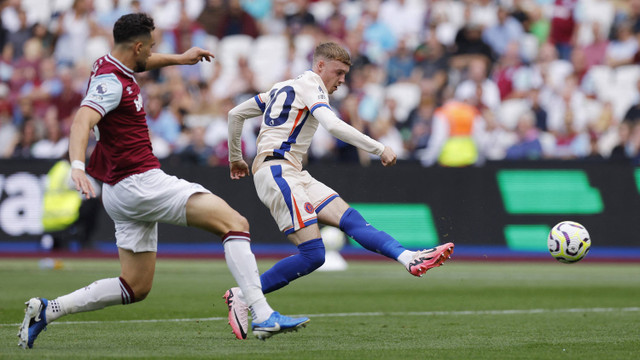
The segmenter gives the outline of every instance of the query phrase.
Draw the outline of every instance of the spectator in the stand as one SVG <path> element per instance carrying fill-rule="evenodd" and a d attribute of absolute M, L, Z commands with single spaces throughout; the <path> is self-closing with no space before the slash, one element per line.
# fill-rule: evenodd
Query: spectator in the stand
<path fill-rule="evenodd" d="M 8 33 L 8 39 L 7 46 L 11 46 L 13 50 L 13 59 L 15 60 L 20 59 L 23 55 L 23 51 L 24 45 L 32 36 L 32 30 L 27 21 L 27 16 L 25 11 L 20 8 L 18 10 L 19 25 L 19 29 L 16 31 Z"/>
<path fill-rule="evenodd" d="M 386 53 L 393 51 L 397 46 L 397 39 L 389 27 L 378 19 L 379 5 L 377 2 L 371 2 L 363 9 L 363 13 L 356 27 L 355 31 L 361 31 L 364 44 L 364 51 L 372 62 L 379 64 L 382 62 Z"/>
<path fill-rule="evenodd" d="M 410 80 L 414 72 L 415 64 L 414 65 L 413 49 L 408 47 L 405 40 L 401 39 L 398 43 L 398 47 L 396 49 L 391 55 L 387 62 L 387 84 L 392 84 L 399 81 L 405 81 Z"/>
<path fill-rule="evenodd" d="M 348 163 L 359 163 L 364 166 L 369 165 L 371 161 L 368 153 L 352 145 L 335 138 L 335 142 L 332 143 L 333 147 L 330 144 L 325 151 L 327 153 L 332 150 L 333 150 L 339 162 Z M 340 118 L 358 130 L 363 133 L 369 133 L 368 124 L 360 117 L 358 109 L 359 103 L 357 96 L 353 92 L 343 100 L 340 107 Z M 359 83 L 363 76 L 360 74 L 354 76 L 354 82 Z"/>
<path fill-rule="evenodd" d="M 201 126 L 196 126 L 189 129 L 190 140 L 188 145 L 177 154 L 182 163 L 191 164 L 202 166 L 211 166 L 215 165 L 213 160 L 214 158 L 214 149 L 205 143 L 205 139 L 204 137 L 206 129 Z"/>
<path fill-rule="evenodd" d="M 474 58 L 469 62 L 468 73 L 468 78 L 459 84 L 454 95 L 457 99 L 464 100 L 470 99 L 476 96 L 477 92 L 477 87 L 481 87 L 482 91 L 482 97 L 478 100 L 485 106 L 493 112 L 497 112 L 501 102 L 500 97 L 500 90 L 494 81 L 488 78 L 488 62 L 483 58 Z"/>
<path fill-rule="evenodd" d="M 550 43 L 545 43 L 540 46 L 537 59 L 531 67 L 534 72 L 533 80 L 536 87 L 541 88 L 547 88 L 551 90 L 559 92 L 564 85 L 565 80 L 573 71 L 572 65 L 569 61 L 558 58 L 558 52 L 555 46 Z"/>
<path fill-rule="evenodd" d="M 13 149 L 12 153 L 11 158 L 18 159 L 28 159 L 33 158 L 31 150 L 33 146 L 39 139 L 38 132 L 38 120 L 31 118 L 27 118 L 21 125 L 19 136 L 16 143 L 13 145 Z"/>
<path fill-rule="evenodd" d="M 464 27 L 459 30 L 454 41 L 455 45 L 453 55 L 452 53 L 451 66 L 455 69 L 462 69 L 469 66 L 471 59 L 482 58 L 487 62 L 492 62 L 495 58 L 494 54 L 490 46 L 482 40 L 482 29 L 480 25 L 476 23 L 467 23 Z"/>
<path fill-rule="evenodd" d="M 367 71 L 367 67 L 371 65 L 372 63 L 368 56 L 363 51 L 362 42 L 363 44 L 362 32 L 356 31 L 351 31 L 346 34 L 345 41 L 346 47 L 350 54 L 352 63 L 351 69 L 349 73 L 347 73 L 345 81 L 347 85 L 352 93 L 361 91 L 361 86 L 354 86 L 352 79 Z"/>
<path fill-rule="evenodd" d="M 411 132 L 409 139 L 406 143 L 406 147 L 413 157 L 427 147 L 431 134 L 432 122 L 433 116 L 438 103 L 438 90 L 436 80 L 427 78 L 420 81 L 421 93 L 421 97 L 417 107 L 411 110 L 408 116 L 406 123 Z"/>
<path fill-rule="evenodd" d="M 637 38 L 633 33 L 631 23 L 627 22 L 621 22 L 616 27 L 614 32 L 615 36 L 608 44 L 605 55 L 605 63 L 609 66 L 614 68 L 620 66 L 627 65 L 632 63 L 635 55 L 638 51 L 639 47 Z"/>
<path fill-rule="evenodd" d="M 68 150 L 69 138 L 63 135 L 56 108 L 52 106 L 47 111 L 43 119 L 45 131 L 45 137 L 34 144 L 32 148 L 32 154 L 34 158 L 47 159 L 61 159 Z"/>
<path fill-rule="evenodd" d="M 630 159 L 633 166 L 640 166 L 640 122 L 635 122 L 632 126 L 630 132 L 629 138 L 626 145 L 626 152 Z"/>
<path fill-rule="evenodd" d="M 7 43 L 8 39 L 8 36 L 9 32 L 4 23 L 3 17 L 1 16 L 0 17 L 0 51 L 4 48 Z M 0 0 L 0 15 L 3 15 L 2 14 L 4 10 L 8 5 L 8 1 L 4 0 Z"/>
<path fill-rule="evenodd" d="M 532 79 L 533 75 L 531 69 L 522 62 L 519 50 L 519 44 L 516 42 L 510 42 L 506 47 L 504 52 L 498 61 L 494 69 L 492 79 L 498 87 L 500 94 L 501 101 L 514 98 L 522 98 L 526 97 L 533 86 Z"/>
<path fill-rule="evenodd" d="M 0 158 L 8 158 L 12 156 L 13 148 L 19 137 L 18 129 L 12 122 L 10 104 L 2 102 L 0 105 Z M 1 86 L 0 92 L 4 93 L 8 93 L 8 88 L 5 86 Z"/>
<path fill-rule="evenodd" d="M 636 122 L 624 119 L 617 127 L 618 133 L 618 141 L 617 145 L 613 148 L 609 156 L 609 160 L 620 161 L 626 161 L 630 160 L 631 150 L 629 142 L 631 131 L 634 126 Z"/>
<path fill-rule="evenodd" d="M 629 20 L 633 25 L 633 32 L 636 34 L 640 34 L 640 0 L 629 0 L 628 3 L 629 12 L 628 14 Z"/>
<path fill-rule="evenodd" d="M 507 149 L 505 158 L 509 160 L 537 160 L 541 159 L 543 155 L 543 151 L 541 143 L 539 139 L 539 132 L 535 125 L 535 115 L 531 112 L 524 112 L 517 121 L 515 132 L 518 139 L 516 143 Z"/>
<path fill-rule="evenodd" d="M 529 32 L 535 36 L 538 40 L 538 44 L 543 44 L 547 42 L 549 37 L 550 29 L 550 20 L 544 16 L 542 7 L 533 3 L 528 13 L 531 20 L 531 24 L 529 30 Z"/>
<path fill-rule="evenodd" d="M 373 138 L 382 142 L 392 149 L 393 149 L 396 154 L 398 159 L 405 159 L 409 157 L 404 146 L 404 142 L 402 134 L 399 130 L 402 124 L 396 115 L 397 102 L 391 98 L 387 98 L 385 101 L 383 106 L 376 119 L 370 127 L 371 135 Z"/>
<path fill-rule="evenodd" d="M 595 65 L 601 65 L 605 63 L 606 57 L 606 53 L 609 43 L 608 36 L 607 38 L 608 31 L 604 31 L 601 26 L 600 22 L 594 22 L 592 25 L 593 41 L 586 45 L 582 48 L 585 55 L 586 62 L 588 69 Z"/>
<path fill-rule="evenodd" d="M 536 119 L 535 124 L 536 128 L 545 133 L 548 129 L 547 122 L 547 112 L 540 102 L 540 88 L 533 88 L 528 92 L 527 98 L 529 105 L 530 109 L 534 114 Z"/>
<path fill-rule="evenodd" d="M 640 122 L 640 78 L 636 82 L 636 91 L 634 103 L 628 108 L 622 120 L 626 120 L 634 122 Z"/>
<path fill-rule="evenodd" d="M 206 0 L 206 4 L 196 20 L 199 24 L 207 33 L 211 35 L 218 36 L 222 20 L 227 10 L 224 0 Z"/>
<path fill-rule="evenodd" d="M 287 26 L 285 8 L 288 0 L 273 0 L 271 11 L 258 21 L 259 28 L 261 34 L 265 35 L 272 34 L 279 35 L 283 35 L 287 33 Z"/>
<path fill-rule="evenodd" d="M 310 30 L 315 29 L 318 25 L 314 16 L 309 10 L 309 0 L 294 0 L 289 4 L 294 10 L 285 17 L 288 30 L 290 36 L 294 36 L 301 33 L 305 33 Z"/>
<path fill-rule="evenodd" d="M 446 167 L 464 167 L 473 165 L 482 160 L 479 143 L 484 131 L 484 121 L 475 107 L 467 103 L 452 99 L 436 110 L 433 120 L 432 134 L 427 147 L 421 156 L 421 163 L 425 166 L 430 166 L 436 163 Z"/>
<path fill-rule="evenodd" d="M 327 18 L 322 26 L 324 33 L 335 41 L 344 41 L 347 34 L 346 20 L 346 16 L 336 11 Z"/>
<path fill-rule="evenodd" d="M 467 6 L 470 12 L 470 21 L 477 24 L 482 28 L 487 28 L 495 25 L 498 21 L 497 17 L 498 9 L 498 1 L 492 0 L 476 0 L 472 1 L 467 1 Z"/>
<path fill-rule="evenodd" d="M 134 12 L 138 12 L 140 5 L 140 0 L 133 0 L 129 1 L 123 0 L 111 0 L 111 8 L 97 15 L 96 20 L 97 24 L 103 28 L 107 29 L 111 28 L 118 18 L 119 18 L 123 15 Z"/>
<path fill-rule="evenodd" d="M 524 32 L 521 23 L 510 15 L 506 8 L 501 6 L 498 9 L 497 15 L 498 21 L 495 25 L 485 28 L 482 33 L 482 38 L 492 49 L 497 56 L 502 56 L 505 52 L 507 47 L 510 43 L 519 41 Z"/>
<path fill-rule="evenodd" d="M 145 105 L 146 117 L 148 127 L 153 137 L 158 137 L 162 139 L 171 146 L 173 146 L 177 140 L 180 133 L 180 125 L 175 117 L 170 110 L 166 108 L 165 104 L 160 94 L 154 94 L 149 97 Z"/>
<path fill-rule="evenodd" d="M 550 29 L 549 40 L 556 48 L 560 59 L 568 60 L 573 46 L 575 43 L 575 36 L 577 35 L 576 16 L 575 17 L 576 10 L 579 0 L 554 0 L 553 12 L 550 23 Z"/>
<path fill-rule="evenodd" d="M 400 0 L 385 0 L 380 5 L 378 15 L 378 20 L 390 29 L 396 39 L 405 39 L 408 41 L 417 40 L 420 33 L 424 27 L 425 11 L 427 7 L 425 1 Z"/>
<path fill-rule="evenodd" d="M 57 108 L 57 115 L 61 122 L 65 124 L 65 128 L 69 128 L 72 121 L 72 116 L 78 108 L 83 97 L 83 94 L 77 90 L 74 85 L 74 69 L 64 67 L 58 72 L 62 87 L 59 93 L 52 98 L 52 104 Z"/>
<path fill-rule="evenodd" d="M 589 69 L 588 65 L 588 61 L 585 54 L 584 50 L 580 47 L 574 47 L 572 51 L 571 50 L 570 60 L 572 67 L 573 71 L 572 75 L 576 77 L 578 84 L 582 84 Z"/>
<path fill-rule="evenodd" d="M 55 33 L 57 38 L 54 55 L 59 64 L 70 66 L 76 62 L 84 59 L 86 46 L 90 34 L 91 24 L 94 20 L 91 11 L 91 2 L 88 0 L 74 0 L 72 8 L 60 15 Z"/>
<path fill-rule="evenodd" d="M 271 12 L 272 8 L 272 0 L 242 0 L 241 3 L 243 9 L 255 19 L 259 21 L 266 17 Z"/>
<path fill-rule="evenodd" d="M 444 46 L 444 45 L 439 42 L 434 31 L 433 31 L 426 35 L 425 41 L 418 46 L 414 53 L 414 61 L 418 70 L 423 78 L 433 79 L 435 88 L 440 91 L 446 84 L 448 80 L 449 55 Z"/>
<path fill-rule="evenodd" d="M 241 7 L 240 0 L 228 0 L 227 8 L 220 20 L 220 26 L 216 35 L 220 38 L 231 35 L 235 35 L 239 34 L 248 35 L 254 38 L 260 35 L 259 32 L 256 20 Z"/>

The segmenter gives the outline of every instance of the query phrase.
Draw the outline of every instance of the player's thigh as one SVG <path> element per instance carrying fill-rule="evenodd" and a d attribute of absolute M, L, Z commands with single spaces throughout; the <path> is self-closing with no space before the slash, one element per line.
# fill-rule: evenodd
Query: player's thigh
<path fill-rule="evenodd" d="M 322 238 L 317 223 L 315 223 L 300 229 L 292 233 L 287 236 L 290 242 L 297 246 L 307 241 L 315 239 Z"/>
<path fill-rule="evenodd" d="M 190 196 L 186 205 L 186 211 L 187 225 L 203 229 L 221 236 L 231 231 L 249 231 L 249 225 L 246 219 L 221 198 L 211 193 L 197 193 Z"/>
<path fill-rule="evenodd" d="M 337 197 L 332 200 L 317 213 L 318 217 L 318 221 L 321 223 L 339 228 L 341 219 L 346 210 L 350 207 L 341 197 Z"/>
<path fill-rule="evenodd" d="M 137 300 L 140 300 L 146 296 L 151 289 L 155 272 L 156 256 L 156 252 L 134 252 L 130 250 L 119 248 L 119 256 L 121 267 L 121 276 L 132 289 Z"/>

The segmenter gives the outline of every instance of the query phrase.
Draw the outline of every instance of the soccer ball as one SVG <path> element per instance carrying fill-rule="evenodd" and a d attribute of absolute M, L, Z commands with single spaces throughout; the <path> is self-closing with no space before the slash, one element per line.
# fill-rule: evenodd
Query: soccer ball
<path fill-rule="evenodd" d="M 345 235 L 340 229 L 330 226 L 324 226 L 321 230 L 321 235 L 326 251 L 340 251 L 344 247 L 346 240 Z"/>
<path fill-rule="evenodd" d="M 563 221 L 553 227 L 549 234 L 548 241 L 548 249 L 552 256 L 557 260 L 564 263 L 573 263 L 578 261 L 585 257 L 590 250 L 591 242 L 589 234 L 585 227 L 576 222 L 568 221 Z"/>

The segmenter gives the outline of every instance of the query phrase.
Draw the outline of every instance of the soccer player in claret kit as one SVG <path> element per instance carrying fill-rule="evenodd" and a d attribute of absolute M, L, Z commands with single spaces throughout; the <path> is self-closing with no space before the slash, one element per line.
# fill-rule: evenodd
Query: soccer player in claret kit
<path fill-rule="evenodd" d="M 325 251 L 317 222 L 339 228 L 367 249 L 398 261 L 414 276 L 422 276 L 427 270 L 442 265 L 450 256 L 454 248 L 454 243 L 447 243 L 428 250 L 409 251 L 388 234 L 373 227 L 355 209 L 350 207 L 337 193 L 302 169 L 302 159 L 307 152 L 318 125 L 325 127 L 332 135 L 363 150 L 379 156 L 384 166 L 395 165 L 396 155 L 392 149 L 363 134 L 337 117 L 330 108 L 328 97 L 343 83 L 351 65 L 350 56 L 342 47 L 335 43 L 324 43 L 315 48 L 312 68 L 296 78 L 275 84 L 270 90 L 240 104 L 231 110 L 228 117 L 230 174 L 234 180 L 251 174 L 247 164 L 243 159 L 241 145 L 242 127 L 246 119 L 262 116 L 262 122 L 257 141 L 257 153 L 252 166 L 255 187 L 258 195 L 289 240 L 298 247 L 299 253 L 281 260 L 261 275 L 262 290 L 266 294 L 285 286 L 290 282 L 315 270 L 325 262 Z M 231 288 L 223 296 L 234 300 L 228 307 L 236 313 L 246 313 L 248 309 L 241 289 Z M 240 328 L 248 325 L 231 323 Z"/>
<path fill-rule="evenodd" d="M 289 318 L 272 310 L 262 292 L 256 260 L 250 248 L 249 223 L 224 201 L 200 185 L 165 174 L 152 151 L 141 94 L 133 73 L 171 65 L 190 65 L 204 60 L 211 61 L 213 54 L 200 48 L 192 48 L 181 54 L 164 54 L 152 53 L 154 20 L 143 13 L 125 15 L 118 19 L 113 28 L 115 46 L 110 53 L 98 59 L 94 64 L 87 93 L 74 119 L 71 130 L 69 151 L 72 164 L 72 178 L 78 190 L 86 197 L 95 196 L 94 190 L 85 173 L 85 157 L 90 131 L 94 126 L 97 143 L 87 166 L 87 172 L 95 178 L 103 182 L 103 201 L 105 209 L 115 224 L 115 232 L 121 267 L 121 276 L 112 278 L 102 279 L 71 293 L 52 300 L 35 297 L 27 301 L 24 320 L 18 334 L 20 347 L 31 348 L 38 334 L 51 322 L 67 314 L 101 309 L 109 305 L 127 304 L 144 300 L 151 289 L 155 269 L 157 246 L 157 223 L 161 222 L 200 228 L 220 236 L 223 243 L 227 265 L 243 293 L 245 302 L 250 302 L 253 316 L 252 330 L 255 336 L 264 339 L 278 333 L 297 329 L 309 322 L 308 318 Z M 246 326 L 240 336 L 246 337 Z"/>

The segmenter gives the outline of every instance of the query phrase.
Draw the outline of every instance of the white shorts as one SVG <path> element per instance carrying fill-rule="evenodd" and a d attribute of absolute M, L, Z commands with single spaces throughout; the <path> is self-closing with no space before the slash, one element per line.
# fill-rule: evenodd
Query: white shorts
<path fill-rule="evenodd" d="M 258 196 L 264 205 L 268 207 L 280 230 L 287 235 L 312 224 L 317 223 L 317 213 L 332 200 L 339 196 L 335 191 L 312 177 L 307 171 L 302 171 L 285 161 L 269 161 L 260 167 L 254 175 L 254 182 Z"/>
<path fill-rule="evenodd" d="M 106 211 L 115 223 L 115 232 L 117 247 L 137 252 L 157 251 L 157 223 L 160 222 L 184 226 L 187 226 L 186 213 L 186 205 L 190 196 L 196 193 L 211 193 L 198 183 L 193 183 L 168 175 L 159 169 L 153 169 L 142 173 L 133 175 L 126 178 L 114 185 L 103 184 L 103 203 Z"/>

